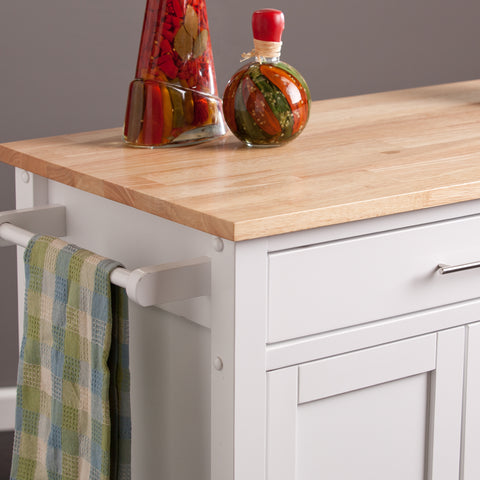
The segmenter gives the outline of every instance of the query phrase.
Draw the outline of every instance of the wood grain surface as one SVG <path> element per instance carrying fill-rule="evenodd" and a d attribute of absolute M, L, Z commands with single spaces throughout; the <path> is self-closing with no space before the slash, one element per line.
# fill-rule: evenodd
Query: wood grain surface
<path fill-rule="evenodd" d="M 480 198 L 480 80 L 314 102 L 309 123 L 299 138 L 282 147 L 256 149 L 245 147 L 230 134 L 215 141 L 191 147 L 166 148 L 153 150 L 126 147 L 121 140 L 121 128 L 0 144 L 0 161 L 185 225 L 228 239 L 238 241 L 414 210 Z"/>

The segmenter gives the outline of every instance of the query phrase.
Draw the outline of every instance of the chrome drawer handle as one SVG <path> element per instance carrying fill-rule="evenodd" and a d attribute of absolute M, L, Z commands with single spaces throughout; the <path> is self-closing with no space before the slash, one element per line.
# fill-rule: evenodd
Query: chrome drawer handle
<path fill-rule="evenodd" d="M 480 261 L 476 261 L 478 262 L 474 262 L 460 265 L 452 266 L 443 264 L 439 264 L 437 268 L 439 273 L 443 275 L 446 274 L 454 273 L 471 269 L 480 268 Z"/>

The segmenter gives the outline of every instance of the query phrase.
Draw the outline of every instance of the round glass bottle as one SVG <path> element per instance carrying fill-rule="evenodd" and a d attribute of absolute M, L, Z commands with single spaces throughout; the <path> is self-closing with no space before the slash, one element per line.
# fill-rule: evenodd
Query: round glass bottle
<path fill-rule="evenodd" d="M 156 147 L 195 144 L 223 135 L 226 131 L 222 113 L 222 102 L 218 96 L 206 9 L 205 0 L 147 0 L 146 8 L 135 77 L 130 84 L 124 126 L 124 141 L 129 145 L 139 147 Z"/>
<path fill-rule="evenodd" d="M 281 38 L 284 27 L 284 15 L 280 10 L 264 9 L 254 12 L 252 19 L 252 27 L 254 39 L 254 50 L 244 57 L 254 57 L 253 61 L 240 68 L 233 76 L 226 87 L 223 98 L 223 107 L 226 122 L 233 134 L 248 146 L 257 147 L 279 146 L 297 137 L 304 129 L 308 121 L 311 102 L 310 91 L 303 77 L 295 68 L 280 60 L 281 46 Z"/>

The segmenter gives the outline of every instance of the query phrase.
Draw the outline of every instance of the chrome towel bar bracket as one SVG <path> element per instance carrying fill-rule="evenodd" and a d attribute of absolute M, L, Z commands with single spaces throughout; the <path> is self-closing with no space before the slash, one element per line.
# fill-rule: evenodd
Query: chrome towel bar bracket
<path fill-rule="evenodd" d="M 132 271 L 122 268 L 117 268 L 112 271 L 110 279 L 113 284 L 124 287 L 130 300 L 144 307 L 153 306 L 160 307 L 165 304 L 172 302 L 210 295 L 211 283 L 211 274 L 210 257 L 200 257 L 183 261 L 139 268 Z M 17 245 L 25 247 L 34 235 L 32 231 L 59 237 L 66 235 L 66 210 L 64 206 L 53 205 L 28 209 L 0 212 L 0 246 Z"/>

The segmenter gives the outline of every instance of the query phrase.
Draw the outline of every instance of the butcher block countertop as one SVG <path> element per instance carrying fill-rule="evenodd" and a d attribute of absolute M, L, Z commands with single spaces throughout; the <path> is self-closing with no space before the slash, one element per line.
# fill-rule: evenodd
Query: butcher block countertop
<path fill-rule="evenodd" d="M 122 128 L 118 128 L 0 144 L 0 161 L 57 181 L 229 240 L 239 241 L 409 211 L 480 198 L 480 80 L 313 102 L 310 122 L 300 137 L 284 146 L 276 148 L 247 148 L 230 134 L 214 141 L 190 147 L 138 149 L 125 146 L 121 139 Z"/>

